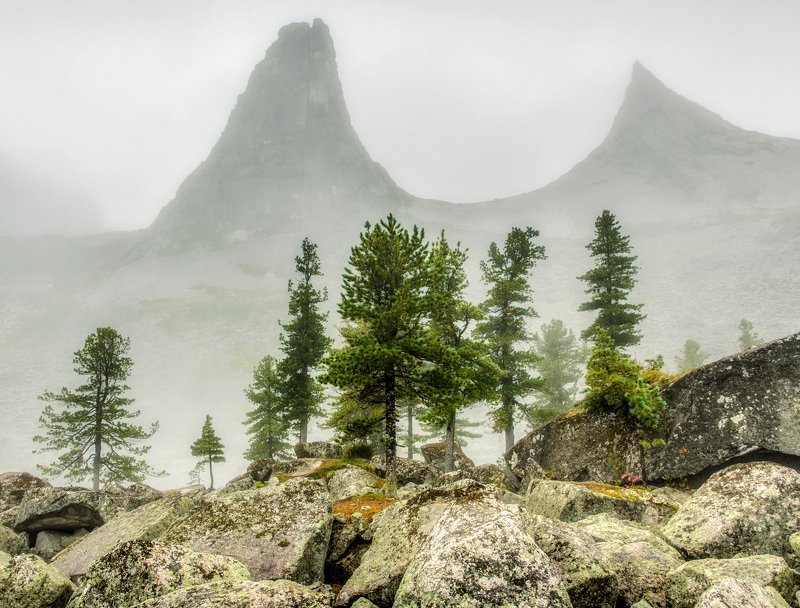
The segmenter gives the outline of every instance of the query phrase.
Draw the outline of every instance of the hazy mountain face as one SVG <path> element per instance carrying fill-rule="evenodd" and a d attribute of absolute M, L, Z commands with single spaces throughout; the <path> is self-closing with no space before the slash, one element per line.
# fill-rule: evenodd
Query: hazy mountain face
<path fill-rule="evenodd" d="M 336 335 L 339 322 L 335 315 L 340 273 L 363 224 L 394 212 L 405 222 L 422 224 L 431 238 L 441 229 L 470 248 L 471 295 L 478 302 L 485 296 L 477 265 L 492 240 L 501 241 L 513 225 L 538 228 L 549 257 L 534 270 L 535 307 L 544 321 L 559 317 L 577 332 L 592 321 L 588 314 L 575 312 L 585 296 L 577 277 L 591 265 L 584 246 L 591 238 L 594 219 L 604 207 L 614 211 L 631 238 L 641 269 L 633 301 L 645 303 L 644 340 L 636 356 L 664 355 L 670 364 L 687 338 L 697 339 L 705 351 L 717 357 L 735 350 L 738 320 L 749 317 L 764 338 L 796 332 L 796 307 L 800 286 L 795 271 L 800 262 L 800 142 L 743 131 L 668 89 L 641 66 L 635 66 L 626 97 L 609 135 L 583 162 L 544 189 L 503 200 L 466 206 L 415 199 L 401 190 L 363 148 L 350 123 L 327 26 L 317 21 L 286 26 L 253 72 L 219 140 L 206 159 L 184 182 L 152 227 L 142 232 L 71 239 L 0 240 L 0 343 L 0 412 L 13 424 L 0 448 L 0 470 L 29 469 L 41 458 L 30 453 L 41 405 L 35 398 L 42 390 L 75 385 L 70 356 L 96 326 L 110 325 L 131 338 L 134 369 L 130 382 L 144 421 L 161 420 L 162 430 L 155 436 L 152 461 L 174 474 L 161 485 L 183 483 L 192 467 L 189 448 L 209 413 L 227 448 L 228 462 L 220 471 L 222 477 L 236 475 L 243 466 L 245 401 L 243 391 L 259 358 L 277 353 L 279 319 L 286 319 L 287 286 L 303 236 L 318 243 L 330 299 L 330 333 Z M 486 433 L 485 437 L 466 449 L 479 462 L 493 461 L 502 451 L 502 437 Z"/>

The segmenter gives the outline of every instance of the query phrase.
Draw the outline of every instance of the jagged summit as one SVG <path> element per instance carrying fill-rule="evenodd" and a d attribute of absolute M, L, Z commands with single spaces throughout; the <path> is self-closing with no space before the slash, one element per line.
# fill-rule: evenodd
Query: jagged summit
<path fill-rule="evenodd" d="M 326 24 L 317 18 L 313 23 L 294 23 L 283 27 L 261 62 L 254 68 L 244 92 L 240 95 L 223 132 L 207 158 L 181 185 L 174 200 L 161 212 L 152 228 L 158 233 L 180 238 L 196 238 L 271 230 L 275 225 L 317 215 L 328 207 L 356 202 L 404 200 L 408 196 L 395 185 L 384 169 L 372 160 L 352 127 L 339 79 L 333 42 Z"/>

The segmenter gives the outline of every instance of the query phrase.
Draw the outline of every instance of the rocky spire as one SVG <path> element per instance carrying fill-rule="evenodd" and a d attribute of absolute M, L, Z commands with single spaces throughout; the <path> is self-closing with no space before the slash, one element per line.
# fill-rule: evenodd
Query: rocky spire
<path fill-rule="evenodd" d="M 283 27 L 263 59 L 254 69 L 244 92 L 239 97 L 225 129 L 208 157 L 181 185 L 174 200 L 161 212 L 152 228 L 158 233 L 183 239 L 226 237 L 273 230 L 278 222 L 284 224 L 327 213 L 342 213 L 355 204 L 404 200 L 409 196 L 396 186 L 383 168 L 372 160 L 352 127 L 339 80 L 333 43 L 326 24 L 317 18 L 313 23 L 294 23 Z"/>

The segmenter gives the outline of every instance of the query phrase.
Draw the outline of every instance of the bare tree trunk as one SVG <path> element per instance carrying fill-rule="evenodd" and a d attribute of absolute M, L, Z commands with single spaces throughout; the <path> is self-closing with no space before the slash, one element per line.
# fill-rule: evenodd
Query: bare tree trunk
<path fill-rule="evenodd" d="M 449 413 L 446 428 L 446 446 L 444 467 L 446 473 L 454 470 L 454 450 L 456 426 L 456 413 L 454 410 Z"/>
<path fill-rule="evenodd" d="M 515 431 L 514 426 L 512 421 L 504 430 L 505 434 L 505 451 L 508 452 L 515 444 Z"/>
<path fill-rule="evenodd" d="M 409 460 L 413 459 L 413 445 L 414 441 L 413 436 L 413 406 L 409 401 L 407 412 L 407 457 Z"/>
<path fill-rule="evenodd" d="M 299 444 L 307 444 L 308 426 L 308 420 L 301 420 L 300 424 L 299 435 Z"/>
<path fill-rule="evenodd" d="M 396 449 L 397 445 L 396 434 L 396 424 L 397 420 L 396 403 L 396 379 L 394 374 L 394 370 L 388 370 L 384 376 L 385 398 L 385 425 L 384 429 L 386 450 L 385 458 L 386 464 L 386 476 L 387 480 L 390 484 L 394 484 L 396 480 Z"/>
<path fill-rule="evenodd" d="M 210 487 L 209 489 L 213 491 L 214 489 L 213 465 L 211 456 L 209 454 L 209 463 L 210 483 Z"/>
<path fill-rule="evenodd" d="M 94 491 L 99 491 L 100 487 L 101 454 L 102 450 L 102 406 L 98 402 L 95 413 L 95 427 L 93 467 L 93 487 Z"/>

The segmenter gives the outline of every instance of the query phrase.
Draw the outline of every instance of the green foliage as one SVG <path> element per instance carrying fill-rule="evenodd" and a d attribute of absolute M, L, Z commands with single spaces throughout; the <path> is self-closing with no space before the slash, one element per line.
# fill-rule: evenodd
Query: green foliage
<path fill-rule="evenodd" d="M 754 330 L 753 323 L 746 319 L 742 319 L 739 324 L 740 335 L 738 341 L 741 350 L 746 350 L 762 343 L 762 341 L 758 334 Z"/>
<path fill-rule="evenodd" d="M 286 458 L 292 445 L 288 440 L 289 426 L 284 409 L 282 392 L 283 384 L 278 372 L 276 359 L 268 355 L 260 361 L 253 373 L 253 381 L 245 391 L 246 398 L 255 405 L 254 409 L 247 412 L 244 424 L 248 427 L 249 445 L 244 457 L 251 461 L 267 458 L 267 459 Z"/>
<path fill-rule="evenodd" d="M 58 393 L 47 391 L 40 396 L 41 400 L 58 404 L 64 408 L 59 412 L 50 404 L 46 405 L 39 420 L 47 434 L 34 437 L 34 441 L 44 445 L 37 452 L 61 452 L 52 464 L 38 467 L 44 474 L 52 476 L 64 475 L 67 479 L 78 482 L 92 476 L 94 490 L 99 489 L 100 482 L 143 481 L 146 475 L 159 476 L 165 473 L 153 470 L 141 457 L 147 453 L 151 447 L 139 443 L 151 437 L 158 430 L 158 423 L 153 423 L 148 431 L 127 421 L 139 417 L 140 411 L 128 409 L 134 400 L 124 396 L 129 389 L 125 383 L 131 372 L 133 363 L 128 354 L 131 342 L 111 327 L 98 329 L 87 337 L 82 348 L 74 353 L 74 371 L 85 378 L 85 382 L 73 391 L 65 387 Z"/>
<path fill-rule="evenodd" d="M 537 359 L 533 353 L 520 347 L 528 340 L 527 320 L 538 315 L 531 306 L 533 291 L 529 278 L 530 273 L 537 261 L 546 258 L 544 247 L 533 242 L 540 233 L 529 227 L 522 229 L 515 226 L 507 236 L 502 251 L 495 242 L 490 245 L 486 259 L 480 263 L 483 280 L 489 287 L 488 296 L 482 305 L 485 317 L 477 327 L 477 335 L 487 343 L 491 360 L 501 372 L 500 381 L 495 385 L 493 401 L 498 404 L 491 412 L 495 429 L 505 432 L 507 449 L 514 445 L 514 422 L 523 399 L 541 386 L 541 382 L 534 378 L 531 373 Z"/>
<path fill-rule="evenodd" d="M 579 307 L 581 311 L 598 311 L 598 316 L 589 328 L 582 333 L 582 339 L 593 339 L 598 328 L 604 329 L 611 337 L 616 348 L 625 348 L 639 343 L 641 335 L 638 331 L 638 324 L 646 317 L 640 312 L 643 304 L 631 304 L 627 302 L 629 293 L 636 283 L 635 276 L 638 269 L 634 263 L 638 257 L 631 254 L 630 237 L 622 234 L 620 224 L 611 212 L 605 209 L 595 222 L 595 238 L 587 246 L 595 263 L 595 267 L 577 278 L 587 283 L 586 293 L 590 296 L 590 300 Z"/>
<path fill-rule="evenodd" d="M 369 443 L 361 441 L 353 442 L 343 447 L 342 456 L 346 459 L 357 459 L 370 460 L 375 454 L 375 448 Z"/>
<path fill-rule="evenodd" d="M 454 429 L 454 442 L 462 448 L 467 446 L 470 440 L 482 437 L 482 433 L 473 431 L 469 429 L 479 429 L 483 426 L 481 422 L 472 420 L 462 415 L 458 415 L 455 420 Z M 421 425 L 423 431 L 419 436 L 420 443 L 439 442 L 444 442 L 447 438 L 447 423 L 429 423 L 423 422 Z"/>
<path fill-rule="evenodd" d="M 687 372 L 702 366 L 705 362 L 707 358 L 706 353 L 702 352 L 699 342 L 689 338 L 684 344 L 681 355 L 676 360 L 678 372 L 683 373 Z"/>
<path fill-rule="evenodd" d="M 210 489 L 214 490 L 213 463 L 225 462 L 224 451 L 224 447 L 220 439 L 216 434 L 213 428 L 211 415 L 206 415 L 204 424 L 201 431 L 201 435 L 191 446 L 191 455 L 199 458 L 198 467 L 207 463 L 209 467 L 210 481 Z"/>
<path fill-rule="evenodd" d="M 285 406 L 286 418 L 299 433 L 300 443 L 306 443 L 308 423 L 311 418 L 322 414 L 321 406 L 323 395 L 321 387 L 313 375 L 331 341 L 325 334 L 326 313 L 320 312 L 319 306 L 327 300 L 327 292 L 313 287 L 313 278 L 322 275 L 316 245 L 306 238 L 302 241 L 300 256 L 295 257 L 295 268 L 300 277 L 297 283 L 289 282 L 289 305 L 288 310 L 291 320 L 282 326 L 284 333 L 280 336 L 281 348 L 284 356 L 279 365 L 284 384 L 281 391 Z"/>
<path fill-rule="evenodd" d="M 575 402 L 578 390 L 578 384 L 583 374 L 584 365 L 588 356 L 588 350 L 585 344 L 579 343 L 573 332 L 566 327 L 562 321 L 556 319 L 543 325 L 538 333 L 532 335 L 533 351 L 537 359 L 535 367 L 542 381 L 542 386 L 537 391 L 537 396 L 532 404 L 524 406 L 523 410 L 529 423 L 535 427 L 569 409 Z"/>
<path fill-rule="evenodd" d="M 662 412 L 666 409 L 666 403 L 661 395 L 659 387 L 648 383 L 641 375 L 636 378 L 636 382 L 633 392 L 627 394 L 626 398 L 628 402 L 629 414 L 644 428 L 650 430 L 655 430 L 658 426 Z"/>

